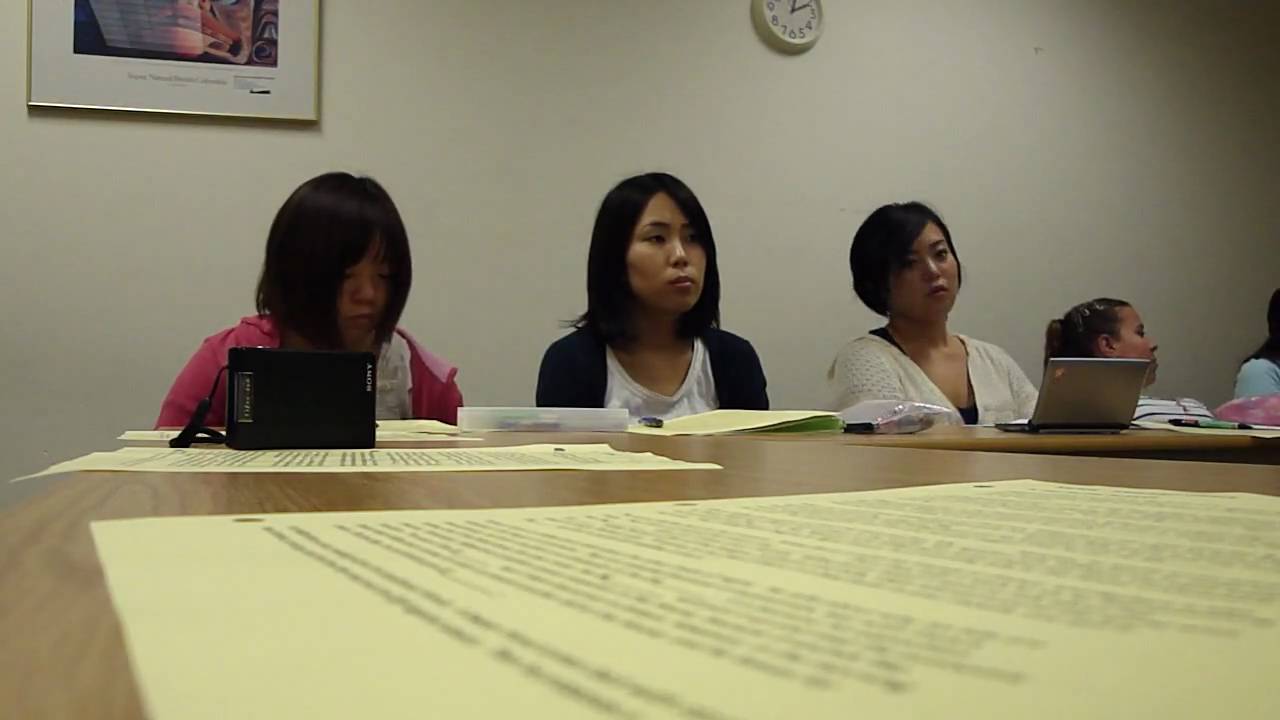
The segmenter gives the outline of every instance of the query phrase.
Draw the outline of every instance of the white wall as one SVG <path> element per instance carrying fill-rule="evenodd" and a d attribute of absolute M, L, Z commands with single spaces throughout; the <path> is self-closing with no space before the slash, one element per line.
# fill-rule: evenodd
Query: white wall
<path fill-rule="evenodd" d="M 486 3 L 327 0 L 324 4 L 322 124 L 308 127 L 25 110 L 25 2 L 0 7 L 0 309 L 0 475 L 9 477 L 94 448 L 110 447 L 120 429 L 149 427 L 170 380 L 201 338 L 249 313 L 266 230 L 278 204 L 302 179 L 335 167 L 374 174 L 400 203 L 415 247 L 416 283 L 403 324 L 462 369 L 460 380 L 470 404 L 529 403 L 540 353 L 584 303 L 586 249 L 594 210 L 609 185 L 633 172 L 665 168 L 685 178 L 708 207 L 721 250 L 724 325 L 752 340 L 763 357 L 775 406 L 823 404 L 826 367 L 841 341 L 876 324 L 848 290 L 847 243 L 864 214 L 883 202 L 917 197 L 936 204 L 952 228 L 967 273 L 953 328 L 1002 344 L 1035 376 L 1044 321 L 1078 300 L 1105 293 L 1135 301 L 1163 346 L 1161 391 L 1224 401 L 1239 357 L 1261 338 L 1265 298 L 1280 281 L 1276 212 L 1280 179 L 1280 3 L 1108 0 L 826 1 L 830 25 L 816 50 L 797 59 L 775 55 L 755 39 L 746 1 L 502 0 Z"/>

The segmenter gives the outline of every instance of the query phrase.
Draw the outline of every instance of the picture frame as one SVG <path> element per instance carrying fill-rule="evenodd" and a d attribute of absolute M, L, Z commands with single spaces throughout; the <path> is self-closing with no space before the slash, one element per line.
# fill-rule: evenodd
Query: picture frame
<path fill-rule="evenodd" d="M 28 0 L 28 106 L 73 108 L 317 122 L 319 118 L 320 0 Z"/>

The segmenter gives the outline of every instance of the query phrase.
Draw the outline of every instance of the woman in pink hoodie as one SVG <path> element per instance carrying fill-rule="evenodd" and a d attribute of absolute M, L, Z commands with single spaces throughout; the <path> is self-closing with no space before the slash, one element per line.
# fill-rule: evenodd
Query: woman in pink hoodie
<path fill-rule="evenodd" d="M 382 419 L 425 418 L 454 424 L 462 398 L 455 381 L 456 369 L 424 349 L 397 324 L 409 294 L 412 272 L 407 233 L 392 199 L 374 179 L 342 173 L 328 173 L 307 181 L 290 196 L 275 217 L 268 236 L 265 258 L 257 290 L 257 315 L 242 318 L 239 324 L 207 338 L 179 374 L 162 405 L 155 427 L 184 427 L 199 402 L 209 394 L 231 348 L 245 346 L 372 351 L 378 355 L 377 418 Z M 225 426 L 226 385 L 220 382 L 205 423 L 211 426 Z"/>

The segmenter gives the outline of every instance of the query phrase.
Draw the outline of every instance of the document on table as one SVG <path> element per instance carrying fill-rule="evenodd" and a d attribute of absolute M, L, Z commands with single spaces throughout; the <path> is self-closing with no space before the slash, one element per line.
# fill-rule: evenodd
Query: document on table
<path fill-rule="evenodd" d="M 1174 426 L 1170 424 L 1151 421 L 1135 421 L 1135 425 L 1147 429 L 1171 431 L 1188 434 L 1252 437 L 1264 439 L 1280 439 L 1280 429 L 1271 426 L 1255 427 L 1244 429 L 1208 428 Z"/>
<path fill-rule="evenodd" d="M 457 435 L 456 431 L 452 434 L 441 434 L 410 430 L 383 429 L 380 423 L 375 432 L 375 440 L 379 443 L 410 442 L 482 441 L 482 438 Z M 127 442 L 166 442 L 179 434 L 180 430 L 129 430 L 122 433 L 117 439 Z"/>
<path fill-rule="evenodd" d="M 92 531 L 142 695 L 152 718 L 546 717 L 565 718 L 1048 718 L 1280 718 L 1274 669 L 1280 666 L 1280 499 L 1242 494 L 1203 494 L 1064 485 L 1021 480 L 824 495 L 531 509 L 391 511 L 113 520 L 93 523 Z"/>
<path fill-rule="evenodd" d="M 455 426 L 436 420 L 414 419 L 406 420 L 378 420 L 376 424 L 378 431 L 384 431 L 455 435 L 459 433 L 459 429 Z"/>
<path fill-rule="evenodd" d="M 655 454 L 617 451 L 606 444 L 541 444 L 504 447 L 423 449 L 287 450 L 244 451 L 224 449 L 184 449 L 127 447 L 109 452 L 98 452 L 58 464 L 33 476 L 79 471 L 272 473 L 425 472 L 572 470 L 618 471 L 623 470 L 682 470 L 721 469 L 716 464 L 683 462 Z"/>
<path fill-rule="evenodd" d="M 822 411 L 790 410 L 780 411 L 733 410 L 715 410 L 665 421 L 661 427 L 632 426 L 628 432 L 661 436 L 783 432 L 842 432 L 845 425 L 837 413 Z"/>

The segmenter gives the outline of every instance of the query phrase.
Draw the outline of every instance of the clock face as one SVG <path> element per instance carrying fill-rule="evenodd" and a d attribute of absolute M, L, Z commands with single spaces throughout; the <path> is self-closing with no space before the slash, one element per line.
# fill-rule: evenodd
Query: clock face
<path fill-rule="evenodd" d="M 752 0 L 753 21 L 758 32 L 766 42 L 776 49 L 790 53 L 802 52 L 809 49 L 817 42 L 825 19 L 820 0 Z"/>

